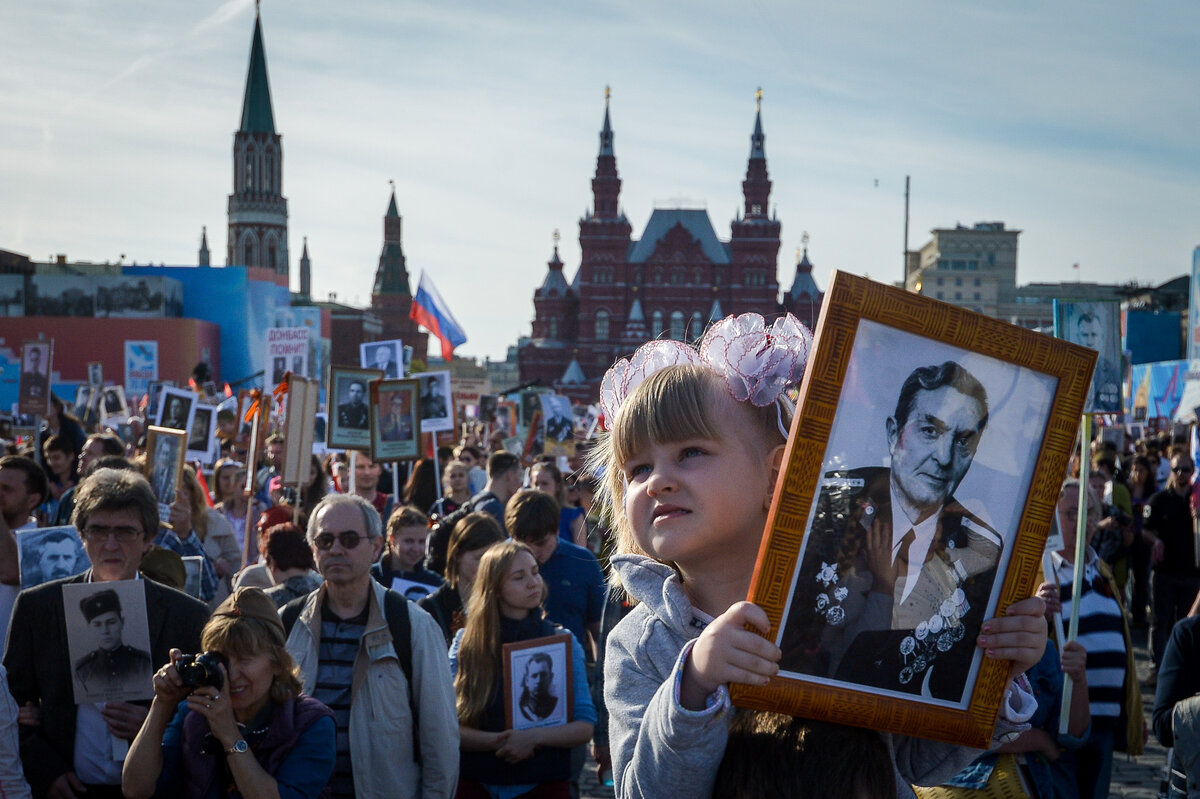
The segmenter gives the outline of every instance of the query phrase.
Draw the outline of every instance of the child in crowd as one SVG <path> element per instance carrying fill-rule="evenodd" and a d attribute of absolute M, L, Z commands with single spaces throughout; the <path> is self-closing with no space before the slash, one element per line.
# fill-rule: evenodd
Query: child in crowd
<path fill-rule="evenodd" d="M 505 730 L 505 693 L 502 660 L 503 645 L 562 633 L 563 629 L 545 620 L 542 606 L 546 593 L 533 553 L 523 544 L 511 540 L 493 545 L 483 556 L 468 607 L 466 626 L 456 636 L 449 653 L 460 726 L 461 761 L 457 799 L 522 796 L 537 799 L 568 799 L 571 748 L 586 743 L 592 735 L 596 714 L 588 693 L 583 651 L 578 642 L 572 639 L 572 704 L 566 724 Z"/>
<path fill-rule="evenodd" d="M 398 591 L 414 601 L 427 595 L 442 584 L 442 578 L 435 573 L 423 568 L 427 539 L 429 534 L 428 517 L 415 506 L 407 505 L 396 508 L 387 521 L 387 548 L 381 559 L 372 566 L 372 576 L 384 586 Z"/>
<path fill-rule="evenodd" d="M 778 671 L 779 647 L 751 629 L 768 633 L 768 617 L 761 607 L 745 602 L 775 483 L 782 462 L 790 409 L 782 390 L 801 377 L 812 335 L 789 315 L 767 328 L 760 316 L 749 314 L 714 324 L 697 350 L 675 341 L 653 341 L 609 371 L 601 386 L 601 406 L 609 431 L 592 464 L 603 469 L 606 493 L 615 510 L 618 553 L 610 561 L 622 584 L 638 604 L 609 636 L 604 681 L 617 797 L 660 796 L 666 785 L 673 794 L 696 799 L 712 795 L 734 717 L 726 687 L 732 682 L 763 686 Z M 936 784 L 956 773 L 979 754 L 978 750 L 925 740 L 864 731 L 885 748 L 884 772 L 862 775 L 855 785 L 842 785 L 844 795 L 890 796 L 871 787 L 895 784 L 898 796 L 912 797 L 911 784 Z M 1039 661 L 1047 641 L 1042 601 L 1032 598 L 1011 605 L 1005 617 L 986 622 L 977 643 L 987 658 L 1012 660 L 1014 676 Z M 830 745 L 789 723 L 767 723 L 766 729 L 793 729 L 797 756 L 856 762 L 871 747 Z M 1019 731 L 1036 704 L 1026 691 L 1010 686 L 996 731 L 1003 739 Z M 812 786 L 782 783 L 805 774 L 805 769 L 777 770 L 762 747 L 743 750 L 758 761 L 761 775 L 778 783 L 762 795 L 802 795 Z"/>

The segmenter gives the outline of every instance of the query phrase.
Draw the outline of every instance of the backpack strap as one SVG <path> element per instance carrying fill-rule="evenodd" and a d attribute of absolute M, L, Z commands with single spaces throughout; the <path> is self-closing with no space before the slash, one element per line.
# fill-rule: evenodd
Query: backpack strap
<path fill-rule="evenodd" d="M 292 600 L 285 604 L 280 610 L 281 619 L 285 630 L 284 637 L 286 642 L 299 616 L 303 609 L 307 595 Z"/>
<path fill-rule="evenodd" d="M 413 726 L 412 734 L 414 763 L 421 764 L 419 725 L 419 703 L 416 696 L 416 689 L 413 674 L 412 630 L 407 598 L 397 592 L 385 590 L 384 614 L 393 640 L 393 645 L 400 665 L 408 684 L 410 710 Z"/>

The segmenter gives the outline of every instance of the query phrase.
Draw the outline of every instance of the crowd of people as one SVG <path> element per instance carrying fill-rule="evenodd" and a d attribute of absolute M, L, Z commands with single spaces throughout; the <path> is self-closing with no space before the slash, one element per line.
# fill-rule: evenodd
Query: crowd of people
<path fill-rule="evenodd" d="M 745 601 L 779 471 L 792 407 L 782 386 L 796 384 L 803 358 L 777 380 L 780 390 L 747 402 L 700 347 L 602 395 L 607 431 L 570 458 L 532 460 L 468 437 L 397 474 L 362 452 L 313 455 L 298 487 L 283 483 L 286 430 L 267 436 L 259 469 L 251 465 L 235 424 L 224 428 L 217 462 L 184 466 L 173 501 L 164 504 L 149 482 L 145 442 L 87 428 L 57 400 L 39 435 L 0 458 L 0 623 L 7 631 L 0 681 L 0 789 L 5 796 L 100 797 L 188 796 L 561 798 L 575 796 L 588 754 L 619 796 L 958 796 L 1006 786 L 1038 798 L 1107 796 L 1114 752 L 1140 753 L 1148 734 L 1130 632 L 1148 626 L 1157 688 L 1152 731 L 1187 764 L 1200 756 L 1200 554 L 1193 531 L 1200 495 L 1187 443 L 1163 435 L 1119 446 L 1097 438 L 1082 482 L 1078 457 L 1064 476 L 1055 516 L 1062 541 L 1035 593 L 980 623 L 971 653 L 1012 664 L 989 750 L 732 707 L 728 684 L 766 685 L 790 656 L 770 640 L 764 609 Z M 85 557 L 63 577 L 48 560 L 36 584 L 23 586 L 18 541 L 24 531 L 73 524 Z M 1055 619 L 1071 616 L 1080 492 L 1088 497 L 1078 637 L 1059 641 Z M 899 599 L 925 568 L 902 543 L 899 558 L 870 568 Z M 81 670 L 142 693 L 100 701 L 80 701 Z M 971 408 L 967 389 L 939 385 L 914 389 L 914 408 L 938 390 Z M 79 626 L 101 641 L 85 662 L 71 658 Z M 927 511 L 945 519 L 964 466 Z M 76 587 L 109 582 L 114 590 L 77 602 Z M 893 452 L 893 498 L 902 493 L 903 452 Z M 1059 728 L 1065 676 L 1073 685 L 1065 732 Z M 154 674 L 133 677 L 123 660 L 149 661 Z"/>

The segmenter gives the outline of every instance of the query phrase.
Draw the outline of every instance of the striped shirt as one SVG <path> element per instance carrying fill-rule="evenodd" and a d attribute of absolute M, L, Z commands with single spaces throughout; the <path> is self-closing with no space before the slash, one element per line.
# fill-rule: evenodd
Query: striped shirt
<path fill-rule="evenodd" d="M 330 785 L 332 796 L 338 799 L 353 799 L 355 792 L 350 752 L 349 727 L 354 664 L 367 620 L 369 605 L 358 616 L 349 620 L 342 620 L 326 607 L 322 607 L 318 670 L 313 696 L 331 709 L 335 717 L 337 754 L 334 772 Z"/>
<path fill-rule="evenodd" d="M 1124 695 L 1123 688 L 1127 661 L 1123 628 L 1122 610 L 1117 600 L 1112 596 L 1108 581 L 1100 574 L 1096 565 L 1098 558 L 1089 546 L 1085 563 L 1077 641 L 1087 650 L 1086 669 L 1090 711 L 1093 718 L 1116 718 L 1120 716 Z M 1055 552 L 1053 557 L 1059 583 L 1064 624 L 1068 623 L 1072 612 L 1073 566 Z"/>

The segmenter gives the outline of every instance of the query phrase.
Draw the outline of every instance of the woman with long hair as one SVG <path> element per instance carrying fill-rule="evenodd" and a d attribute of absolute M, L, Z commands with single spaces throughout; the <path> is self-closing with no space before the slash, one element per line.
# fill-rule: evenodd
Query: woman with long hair
<path fill-rule="evenodd" d="M 456 510 L 471 498 L 472 494 L 469 487 L 469 468 L 466 463 L 459 460 L 453 460 L 446 464 L 442 478 L 443 496 L 434 503 L 427 511 L 430 517 L 437 516 L 443 518 Z"/>
<path fill-rule="evenodd" d="M 460 728 L 460 777 L 456 799 L 482 799 L 499 794 L 530 799 L 565 799 L 569 796 L 570 750 L 589 741 L 597 715 L 589 695 L 582 646 L 571 638 L 573 699 L 564 725 L 505 730 L 506 695 L 502 661 L 504 644 L 556 635 L 563 630 L 544 618 L 543 604 L 547 591 L 530 548 L 521 543 L 510 540 L 493 545 L 483 556 L 469 602 L 465 627 L 456 637 L 449 652 Z"/>
<path fill-rule="evenodd" d="M 409 504 L 421 509 L 427 513 L 437 500 L 437 473 L 434 463 L 431 459 L 421 458 L 414 466 L 404 486 L 403 493 L 404 504 Z"/>
<path fill-rule="evenodd" d="M 530 481 L 533 488 L 553 496 L 560 506 L 559 538 L 581 547 L 587 548 L 586 511 L 582 508 L 568 503 L 566 481 L 561 471 L 552 463 L 540 461 L 531 466 Z"/>
<path fill-rule="evenodd" d="M 252 501 L 244 492 L 247 473 L 245 464 L 231 458 L 224 458 L 217 461 L 213 469 L 212 484 L 212 494 L 215 509 L 224 516 L 232 528 L 237 541 L 239 552 L 245 553 L 245 538 L 247 517 L 255 521 L 264 509 L 258 501 Z M 257 548 L 251 541 L 250 553 L 251 563 L 256 560 Z"/>
<path fill-rule="evenodd" d="M 121 772 L 124 796 L 142 799 L 158 794 L 200 799 L 229 796 L 255 797 L 260 796 L 318 797 L 326 792 L 336 758 L 336 730 L 333 712 L 315 699 L 302 695 L 299 670 L 287 650 L 284 627 L 273 602 L 259 588 L 242 588 L 222 602 L 201 632 L 202 649 L 220 658 L 204 664 L 189 663 L 177 649 L 171 651 L 171 660 L 154 675 L 154 699 L 141 728 L 130 747 Z M 206 675 L 200 682 L 188 682 L 197 672 Z"/>
<path fill-rule="evenodd" d="M 229 576 L 241 568 L 241 554 L 232 528 L 222 514 L 207 505 L 203 490 L 191 465 L 185 464 L 181 474 L 175 501 L 171 507 L 168 523 L 171 527 L 160 530 L 154 543 L 173 550 L 181 556 L 203 556 L 201 579 L 201 599 L 213 608 L 229 594 Z"/>
<path fill-rule="evenodd" d="M 506 536 L 498 521 L 491 514 L 481 511 L 468 514 L 459 520 L 450 534 L 445 571 L 445 582 L 429 595 L 418 600 L 418 604 L 431 615 L 441 628 L 448 648 L 456 634 L 465 624 L 465 608 L 469 599 L 482 556 L 491 546 L 504 540 Z"/>

